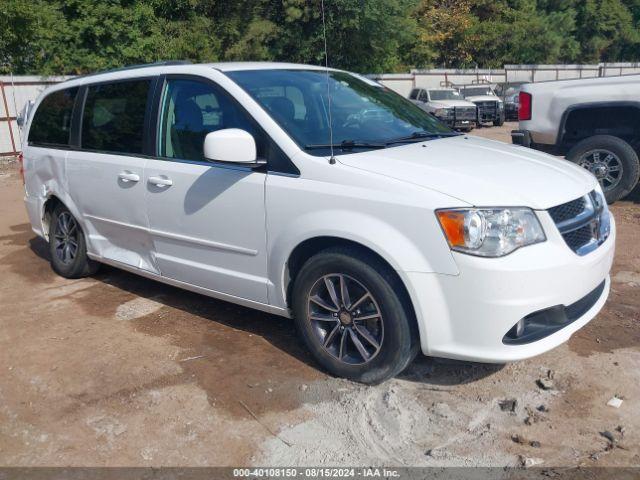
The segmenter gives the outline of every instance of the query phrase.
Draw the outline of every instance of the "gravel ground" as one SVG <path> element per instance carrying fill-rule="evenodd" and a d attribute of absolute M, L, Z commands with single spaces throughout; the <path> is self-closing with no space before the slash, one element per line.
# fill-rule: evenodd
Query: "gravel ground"
<path fill-rule="evenodd" d="M 257 465 L 516 466 L 526 461 L 548 467 L 582 466 L 640 466 L 640 244 L 640 194 L 613 206 L 619 233 L 611 296 L 603 312 L 566 344 L 540 357 L 502 367 L 419 357 L 400 377 L 374 388 L 332 378 L 320 371 L 297 342 L 291 321 L 199 296 L 106 267 L 93 278 L 73 281 L 62 279 L 50 271 L 46 245 L 31 232 L 21 200 L 21 185 L 13 164 L 0 167 L 0 436 L 0 465 L 144 466 Z M 500 128 L 479 128 L 472 133 L 508 142 L 512 123 Z M 618 409 L 606 405 L 616 395 L 624 401 Z M 537 381 L 544 380 L 549 390 L 538 387 Z M 610 432 L 610 441 L 600 432 Z"/>

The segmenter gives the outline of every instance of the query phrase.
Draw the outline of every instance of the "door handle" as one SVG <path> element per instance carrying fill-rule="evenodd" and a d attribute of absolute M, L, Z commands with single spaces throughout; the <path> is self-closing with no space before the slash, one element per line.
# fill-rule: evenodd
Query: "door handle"
<path fill-rule="evenodd" d="M 140 179 L 139 175 L 136 174 L 129 171 L 124 171 L 119 174 L 118 177 L 121 181 L 125 183 L 132 182 L 138 182 Z"/>
<path fill-rule="evenodd" d="M 149 183 L 161 188 L 166 187 L 173 185 L 173 183 L 171 179 L 164 176 L 152 176 L 147 179 Z"/>

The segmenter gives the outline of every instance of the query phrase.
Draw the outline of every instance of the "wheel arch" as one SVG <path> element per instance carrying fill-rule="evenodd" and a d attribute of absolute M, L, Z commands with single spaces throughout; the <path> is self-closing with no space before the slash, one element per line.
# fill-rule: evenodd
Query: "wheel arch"
<path fill-rule="evenodd" d="M 83 224 L 79 211 L 68 196 L 56 191 L 49 191 L 46 195 L 42 203 L 41 211 L 42 233 L 45 240 L 49 242 L 49 230 L 51 217 L 53 212 L 58 205 L 62 205 L 69 210 L 78 222 L 83 231 L 85 227 Z"/>
<path fill-rule="evenodd" d="M 283 281 L 286 305 L 291 308 L 293 286 L 298 275 L 305 262 L 322 251 L 339 247 L 355 249 L 370 256 L 385 267 L 388 273 L 395 282 L 400 290 L 401 301 L 407 306 L 407 313 L 411 319 L 416 332 L 420 337 L 424 334 L 417 315 L 416 304 L 407 285 L 408 279 L 398 270 L 380 253 L 371 247 L 357 241 L 338 236 L 322 235 L 309 238 L 299 243 L 290 253 L 285 265 Z"/>
<path fill-rule="evenodd" d="M 596 135 L 609 135 L 618 137 L 632 144 L 640 142 L 640 116 L 640 102 L 630 101 L 614 102 L 594 102 L 574 105 L 570 106 L 563 112 L 559 127 L 556 145 L 566 150 L 588 137 Z M 636 125 L 635 130 L 632 125 Z"/>
<path fill-rule="evenodd" d="M 302 267 L 306 261 L 315 255 L 327 249 L 339 247 L 352 248 L 368 254 L 388 268 L 390 274 L 395 276 L 406 292 L 407 290 L 405 284 L 398 272 L 397 268 L 381 254 L 372 248 L 357 241 L 337 236 L 323 235 L 309 238 L 299 243 L 290 253 L 284 266 L 283 284 L 287 306 L 290 306 L 292 288 L 296 278 Z"/>
<path fill-rule="evenodd" d="M 61 204 L 64 205 L 64 203 L 55 195 L 50 195 L 45 201 L 43 205 L 42 212 L 42 228 L 43 234 L 46 240 L 49 241 L 49 234 L 51 218 L 56 207 Z"/>

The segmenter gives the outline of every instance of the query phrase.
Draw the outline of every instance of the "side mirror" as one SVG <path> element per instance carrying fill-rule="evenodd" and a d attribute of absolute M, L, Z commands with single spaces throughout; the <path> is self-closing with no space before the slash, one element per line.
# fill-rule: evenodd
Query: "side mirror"
<path fill-rule="evenodd" d="M 258 160 L 255 141 L 252 135 L 245 131 L 240 129 L 231 128 L 211 132 L 206 135 L 204 142 L 204 157 L 208 160 L 214 162 L 221 162 L 256 167 L 267 163 L 263 160 Z"/>

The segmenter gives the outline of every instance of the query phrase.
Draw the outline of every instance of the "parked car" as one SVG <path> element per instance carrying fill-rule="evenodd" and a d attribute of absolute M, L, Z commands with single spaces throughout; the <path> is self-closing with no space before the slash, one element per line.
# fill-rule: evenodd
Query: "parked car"
<path fill-rule="evenodd" d="M 638 183 L 640 171 L 638 156 L 640 149 L 640 75 L 543 82 L 524 85 L 520 93 L 519 130 L 511 132 L 514 143 L 557 155 L 564 155 L 568 159 L 593 173 L 598 180 L 609 203 L 619 200 L 631 192 Z"/>
<path fill-rule="evenodd" d="M 503 126 L 505 119 L 504 104 L 489 85 L 478 84 L 474 84 L 460 87 L 460 91 L 464 98 L 477 106 L 478 110 L 478 117 L 477 121 L 478 125 L 491 123 L 495 126 Z"/>
<path fill-rule="evenodd" d="M 456 89 L 450 88 L 434 88 L 430 89 L 416 88 L 411 91 L 409 98 L 426 111 L 434 115 L 441 121 L 451 128 L 468 132 L 472 130 L 476 126 L 477 118 L 477 106 L 471 102 L 465 100 Z"/>
<path fill-rule="evenodd" d="M 496 94 L 504 101 L 505 119 L 507 121 L 518 121 L 519 101 L 519 93 L 524 82 L 519 82 L 517 83 L 507 83 L 501 84 L 499 89 L 496 89 Z"/>
<path fill-rule="evenodd" d="M 303 65 L 268 63 L 218 63 L 201 65 L 159 64 L 85 76 L 52 86 L 39 97 L 29 123 L 24 155 L 26 207 L 33 231 L 48 241 L 52 269 L 67 279 L 92 275 L 101 262 L 168 284 L 277 315 L 294 318 L 300 337 L 316 360 L 330 373 L 366 383 L 380 382 L 402 371 L 420 349 L 426 355 L 499 363 L 531 357 L 561 344 L 599 312 L 608 297 L 616 228 L 596 179 L 582 169 L 530 150 L 456 133 L 404 97 L 366 78 L 343 71 Z"/>

